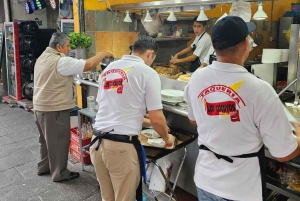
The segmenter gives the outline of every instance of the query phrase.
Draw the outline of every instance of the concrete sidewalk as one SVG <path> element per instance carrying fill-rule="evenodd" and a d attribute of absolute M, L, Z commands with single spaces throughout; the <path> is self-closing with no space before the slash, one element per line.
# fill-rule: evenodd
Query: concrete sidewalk
<path fill-rule="evenodd" d="M 17 107 L 11 109 L 6 103 L 1 103 L 0 106 L 0 200 L 3 201 L 81 201 L 101 201 L 100 193 L 97 186 L 97 182 L 93 166 L 86 166 L 85 171 L 81 171 L 81 167 L 80 163 L 73 163 L 69 161 L 68 168 L 72 171 L 80 172 L 80 178 L 66 183 L 58 183 L 52 182 L 50 176 L 37 176 L 36 162 L 38 161 L 39 155 L 38 131 L 35 124 L 33 114 Z"/>

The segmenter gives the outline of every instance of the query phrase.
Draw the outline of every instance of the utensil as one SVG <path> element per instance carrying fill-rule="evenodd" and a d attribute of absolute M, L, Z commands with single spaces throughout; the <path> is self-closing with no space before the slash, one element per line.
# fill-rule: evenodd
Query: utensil
<path fill-rule="evenodd" d="M 99 75 L 101 75 L 97 72 L 94 72 L 94 79 L 97 83 L 99 79 Z"/>
<path fill-rule="evenodd" d="M 142 130 L 141 133 L 141 134 L 147 138 L 153 139 L 156 138 L 160 138 L 161 136 L 153 129 L 144 129 L 146 130 Z"/>
<path fill-rule="evenodd" d="M 91 73 L 90 71 L 87 75 L 87 79 L 88 77 L 89 81 L 93 81 L 94 80 L 93 75 L 92 71 Z"/>
<path fill-rule="evenodd" d="M 85 80 L 88 79 L 88 72 L 83 72 L 81 76 L 81 78 Z"/>
<path fill-rule="evenodd" d="M 110 57 L 111 58 L 105 58 L 101 61 L 100 66 L 101 64 L 101 69 L 104 70 L 113 60 L 114 62 L 114 58 Z"/>

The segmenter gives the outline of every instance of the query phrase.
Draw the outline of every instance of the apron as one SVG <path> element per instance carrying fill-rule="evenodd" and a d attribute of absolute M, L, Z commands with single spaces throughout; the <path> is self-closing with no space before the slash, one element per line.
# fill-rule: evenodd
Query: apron
<path fill-rule="evenodd" d="M 146 157 L 144 149 L 140 142 L 138 138 L 138 136 L 132 136 L 113 134 L 109 134 L 114 130 L 108 131 L 110 132 L 105 132 L 94 130 L 93 131 L 93 135 L 96 136 L 91 142 L 90 145 L 91 147 L 98 139 L 98 143 L 95 149 L 97 152 L 101 143 L 102 139 L 106 139 L 118 142 L 128 143 L 133 144 L 137 152 L 140 168 L 140 177 L 141 177 L 139 185 L 136 191 L 136 201 L 143 201 L 142 184 L 142 177 L 144 177 L 144 181 L 148 180 L 147 179 L 145 175 L 146 175 L 146 171 L 145 167 L 146 163 Z"/>
<path fill-rule="evenodd" d="M 246 154 L 235 156 L 231 156 L 231 157 L 240 158 L 247 158 L 258 157 L 260 169 L 261 175 L 262 191 L 262 195 L 263 201 L 266 201 L 267 195 L 266 188 L 267 190 L 266 183 L 266 170 L 265 159 L 264 144 L 259 151 L 255 153 Z M 228 162 L 231 163 L 233 163 L 233 161 L 230 157 L 226 156 L 218 154 L 212 151 L 207 147 L 204 145 L 200 145 L 199 148 L 200 149 L 209 151 L 213 153 L 219 159 L 223 159 Z"/>
<path fill-rule="evenodd" d="M 212 53 L 209 57 L 209 64 L 211 65 L 213 61 L 217 61 L 217 57 L 214 53 L 215 53 L 215 49 L 213 53 L 213 54 Z"/>
<path fill-rule="evenodd" d="M 197 68 L 201 66 L 201 64 L 198 56 L 194 61 L 191 62 L 190 72 L 194 72 Z M 195 51 L 198 43 L 203 36 L 206 32 L 207 31 L 204 31 L 198 40 L 195 44 L 193 44 L 192 49 L 193 53 Z"/>

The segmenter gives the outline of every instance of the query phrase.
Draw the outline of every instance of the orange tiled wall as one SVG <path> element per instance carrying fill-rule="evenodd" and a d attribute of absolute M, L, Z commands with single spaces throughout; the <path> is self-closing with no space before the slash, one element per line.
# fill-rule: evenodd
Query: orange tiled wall
<path fill-rule="evenodd" d="M 130 50 L 129 51 L 129 47 L 137 38 L 139 33 L 137 32 L 125 32 L 105 31 L 96 31 L 95 34 L 96 44 L 95 42 L 96 48 L 96 52 L 109 51 L 113 53 L 115 57 L 116 58 L 120 58 L 125 54 L 129 54 Z"/>

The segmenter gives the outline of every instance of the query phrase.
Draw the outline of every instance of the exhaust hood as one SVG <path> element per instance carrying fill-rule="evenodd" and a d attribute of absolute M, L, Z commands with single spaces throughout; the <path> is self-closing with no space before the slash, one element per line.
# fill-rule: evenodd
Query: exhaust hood
<path fill-rule="evenodd" d="M 209 10 L 214 9 L 214 8 L 216 4 L 220 4 L 231 3 L 237 1 L 241 1 L 245 2 L 256 1 L 254 0 L 165 0 L 161 1 L 157 1 L 141 3 L 123 4 L 116 5 L 112 5 L 110 9 L 119 11 L 132 10 L 139 10 L 144 9 L 151 10 L 155 10 L 158 12 L 164 12 L 171 11 L 174 7 L 174 12 L 182 12 L 195 11 L 199 11 L 199 5 L 204 6 L 204 10 Z M 259 1 L 268 1 L 266 0 L 256 0 Z M 268 0 L 271 1 L 273 0 Z"/>

